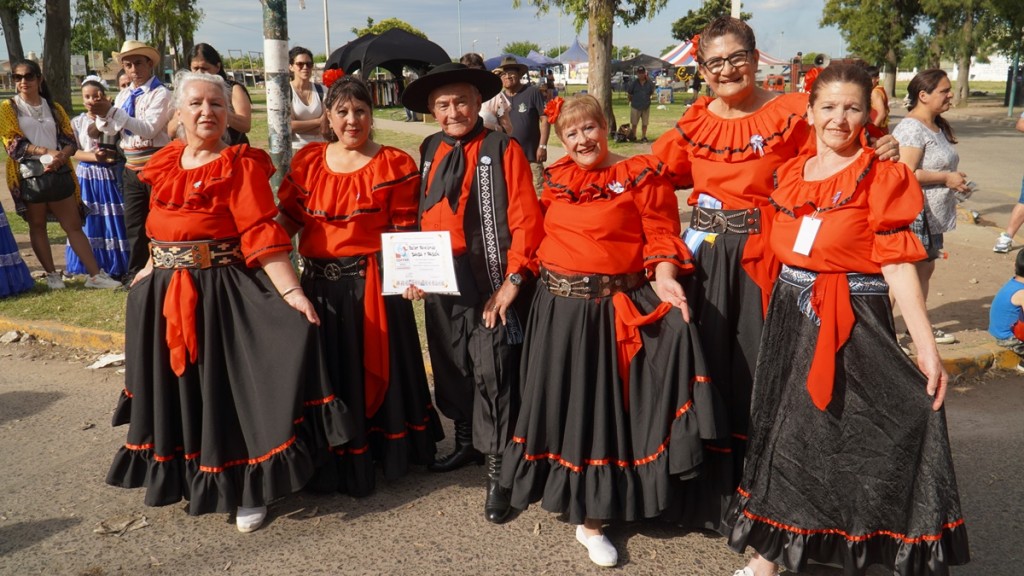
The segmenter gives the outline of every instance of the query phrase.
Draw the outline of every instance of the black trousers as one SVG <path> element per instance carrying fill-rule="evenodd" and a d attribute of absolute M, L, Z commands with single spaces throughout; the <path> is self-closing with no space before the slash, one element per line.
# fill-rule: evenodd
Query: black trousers
<path fill-rule="evenodd" d="M 510 345 L 505 327 L 499 324 L 493 329 L 485 328 L 482 318 L 483 298 L 430 294 L 425 299 L 425 317 L 427 340 L 434 379 L 436 407 L 446 416 L 454 421 L 472 421 L 474 447 L 485 454 L 501 455 L 514 428 L 519 406 L 519 373 L 522 345 Z M 460 287 L 466 286 L 460 279 Z"/>
<path fill-rule="evenodd" d="M 149 257 L 148 243 L 149 239 L 146 234 L 145 227 L 149 211 L 151 187 L 139 180 L 137 171 L 125 168 L 123 178 L 124 213 L 127 240 L 129 244 L 129 251 L 128 274 L 132 276 L 144 267 Z"/>

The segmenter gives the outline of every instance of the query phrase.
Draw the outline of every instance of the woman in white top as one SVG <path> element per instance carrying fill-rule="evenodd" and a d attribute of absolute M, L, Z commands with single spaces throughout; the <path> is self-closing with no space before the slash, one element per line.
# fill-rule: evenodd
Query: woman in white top
<path fill-rule="evenodd" d="M 912 227 L 923 243 L 928 254 L 927 259 L 916 263 L 923 294 L 927 299 L 930 278 L 935 270 L 935 260 L 942 254 L 943 234 L 955 228 L 957 200 L 953 193 L 968 191 L 966 174 L 958 170 L 959 157 L 954 146 L 957 142 L 951 126 L 940 114 L 949 110 L 952 98 L 951 84 L 945 72 L 938 69 L 930 69 L 917 74 L 908 85 L 909 111 L 907 116 L 897 125 L 892 134 L 900 142 L 900 159 L 913 170 L 925 194 L 925 209 Z M 943 344 L 956 343 L 955 337 L 933 328 L 936 341 Z"/>
<path fill-rule="evenodd" d="M 70 159 L 77 147 L 69 118 L 63 108 L 52 100 L 37 63 L 24 59 L 11 67 L 17 95 L 0 103 L 0 136 L 7 153 L 7 183 L 20 212 L 24 205 L 24 217 L 28 223 L 31 246 L 46 274 L 47 285 L 52 289 L 61 289 L 65 287 L 60 273 L 56 271 L 47 231 L 47 212 L 52 213 L 60 223 L 70 245 L 89 275 L 85 283 L 85 288 L 115 288 L 121 286 L 98 267 L 88 239 L 83 232 L 81 216 L 78 211 L 77 184 L 72 172 L 70 179 L 59 180 L 47 188 L 36 190 L 26 184 L 26 178 L 37 178 L 41 172 L 65 172 L 70 165 Z"/>
<path fill-rule="evenodd" d="M 311 81 L 313 70 L 313 57 L 311 51 L 301 46 L 296 46 L 289 51 L 289 61 L 292 78 L 291 82 L 292 94 L 292 110 L 290 127 L 292 136 L 291 143 L 293 151 L 297 151 L 310 142 L 320 142 L 324 141 L 320 132 L 323 113 L 322 99 L 324 90 L 322 86 Z"/>

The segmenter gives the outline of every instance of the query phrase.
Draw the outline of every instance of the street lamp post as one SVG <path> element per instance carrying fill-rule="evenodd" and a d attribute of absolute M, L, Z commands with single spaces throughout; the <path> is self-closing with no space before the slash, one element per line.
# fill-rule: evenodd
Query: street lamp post
<path fill-rule="evenodd" d="M 478 39 L 474 39 L 472 42 L 472 52 L 476 53 L 476 47 L 475 49 L 476 44 L 478 41 Z"/>
<path fill-rule="evenodd" d="M 459 51 L 460 57 L 463 53 L 462 35 L 461 24 L 461 0 L 458 0 L 457 4 L 458 14 L 458 33 Z"/>

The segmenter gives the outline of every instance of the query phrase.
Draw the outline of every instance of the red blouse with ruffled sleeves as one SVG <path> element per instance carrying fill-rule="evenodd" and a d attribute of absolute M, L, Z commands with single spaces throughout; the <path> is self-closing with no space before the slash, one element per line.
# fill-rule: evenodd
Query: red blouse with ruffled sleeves
<path fill-rule="evenodd" d="M 770 199 L 780 211 L 775 218 L 770 247 L 784 264 L 819 272 L 852 272 L 878 274 L 884 264 L 919 261 L 925 258 L 925 251 L 919 240 L 908 227 L 923 207 L 923 193 L 912 172 L 903 163 L 878 161 L 871 149 L 864 149 L 859 158 L 838 173 L 822 181 L 804 181 L 803 173 L 808 157 L 801 157 L 788 162 L 779 169 L 779 186 Z M 798 254 L 792 250 L 804 216 L 816 213 L 821 223 L 809 255 Z"/>
<path fill-rule="evenodd" d="M 381 248 L 381 232 L 416 231 L 418 196 L 421 180 L 417 164 L 406 152 L 383 145 L 367 164 L 354 172 L 340 173 L 330 170 L 326 160 L 327 143 L 313 143 L 304 147 L 292 160 L 290 171 L 279 189 L 279 211 L 303 227 L 298 250 L 304 256 L 324 259 L 377 253 Z"/>
<path fill-rule="evenodd" d="M 256 266 L 258 257 L 277 252 L 290 252 L 291 244 L 286 233 L 273 219 L 277 212 L 269 180 L 275 169 L 267 152 L 242 144 L 225 148 L 216 160 L 196 168 L 183 169 L 180 161 L 185 144 L 176 140 L 156 153 L 140 174 L 141 181 L 152 186 L 149 215 L 146 224 L 147 236 L 159 242 L 240 238 L 242 252 L 249 266 Z"/>
<path fill-rule="evenodd" d="M 679 237 L 680 229 L 678 205 L 672 184 L 662 176 L 664 167 L 654 156 L 642 155 L 623 160 L 603 169 L 583 170 L 566 156 L 547 168 L 541 207 L 544 214 L 544 237 L 538 250 L 538 257 L 545 267 L 564 273 L 586 273 L 623 274 L 647 269 L 651 271 L 658 262 L 671 261 L 688 274 L 693 268 L 691 254 Z"/>
<path fill-rule="evenodd" d="M 814 133 L 804 118 L 807 110 L 808 94 L 791 93 L 778 96 L 750 115 L 740 118 L 721 118 L 709 110 L 711 98 L 698 98 L 679 121 L 674 129 L 667 132 L 654 143 L 653 152 L 666 166 L 666 174 L 678 189 L 693 187 L 687 204 L 694 206 L 702 193 L 721 201 L 723 209 L 730 210 L 758 207 L 762 209 L 761 234 L 748 235 L 742 259 L 742 267 L 762 291 L 762 298 L 765 308 L 778 267 L 777 262 L 767 249 L 767 237 L 770 233 L 772 214 L 768 199 L 773 189 L 773 173 L 783 163 L 801 154 L 812 154 L 815 147 Z"/>

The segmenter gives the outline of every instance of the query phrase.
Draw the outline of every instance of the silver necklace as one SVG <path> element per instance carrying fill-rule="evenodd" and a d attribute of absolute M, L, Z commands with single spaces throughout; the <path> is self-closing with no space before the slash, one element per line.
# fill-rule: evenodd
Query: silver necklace
<path fill-rule="evenodd" d="M 23 111 L 29 113 L 27 114 L 40 123 L 44 122 L 44 112 L 43 108 L 45 101 L 38 105 L 32 105 L 19 96 L 18 101 L 21 106 Z"/>

